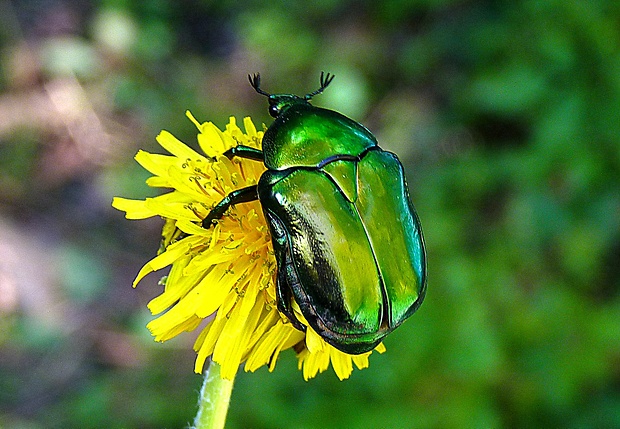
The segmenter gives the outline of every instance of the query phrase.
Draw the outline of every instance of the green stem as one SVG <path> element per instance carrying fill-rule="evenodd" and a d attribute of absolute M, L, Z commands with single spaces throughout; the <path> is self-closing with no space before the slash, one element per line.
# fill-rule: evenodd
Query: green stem
<path fill-rule="evenodd" d="M 234 380 L 222 379 L 220 375 L 220 365 L 210 360 L 208 369 L 205 375 L 203 385 L 201 389 L 199 401 L 199 409 L 194 421 L 194 429 L 222 429 L 224 428 Z"/>

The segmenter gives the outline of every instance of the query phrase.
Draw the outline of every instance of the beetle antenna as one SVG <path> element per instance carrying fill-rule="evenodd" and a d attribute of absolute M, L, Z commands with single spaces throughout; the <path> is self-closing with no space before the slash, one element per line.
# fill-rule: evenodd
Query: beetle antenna
<path fill-rule="evenodd" d="M 322 70 L 320 80 L 321 85 L 320 88 L 311 93 L 307 94 L 304 98 L 307 100 L 311 99 L 314 96 L 319 94 L 323 92 L 327 86 L 331 83 L 335 76 L 335 75 L 329 73 L 325 74 Z"/>
<path fill-rule="evenodd" d="M 248 74 L 248 78 L 251 85 L 259 94 L 269 97 L 271 95 L 270 94 L 260 89 L 260 73 L 256 73 L 253 75 Z"/>

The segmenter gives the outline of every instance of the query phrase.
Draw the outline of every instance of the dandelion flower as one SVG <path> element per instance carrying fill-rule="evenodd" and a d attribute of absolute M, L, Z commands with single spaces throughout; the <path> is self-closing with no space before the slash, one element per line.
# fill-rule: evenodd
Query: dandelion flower
<path fill-rule="evenodd" d="M 268 226 L 258 201 L 234 205 L 208 229 L 200 224 L 213 207 L 232 191 L 257 184 L 265 168 L 262 163 L 240 158 L 228 159 L 223 153 L 238 144 L 260 149 L 264 131 L 258 131 L 248 116 L 243 121 L 244 133 L 237 125 L 233 116 L 223 132 L 210 122 L 200 123 L 187 111 L 187 115 L 198 128 L 198 143 L 204 155 L 199 154 L 166 131 L 161 131 L 156 140 L 170 155 L 155 154 L 139 151 L 134 159 L 153 175 L 146 181 L 149 186 L 173 189 L 168 193 L 143 200 L 114 198 L 113 207 L 126 212 L 127 219 L 142 219 L 160 215 L 164 220 L 160 253 L 141 269 L 134 282 L 134 286 L 148 274 L 170 266 L 169 274 L 162 279 L 164 291 L 147 305 L 149 310 L 158 317 L 146 325 L 157 341 L 166 341 L 184 332 L 202 329 L 194 345 L 197 356 L 194 370 L 200 374 L 208 357 L 221 366 L 221 377 L 232 380 L 242 362 L 246 371 L 254 371 L 265 364 L 272 372 L 280 352 L 292 347 L 297 354 L 299 367 L 306 381 L 331 366 L 340 380 L 349 378 L 354 365 L 361 369 L 368 367 L 369 352 L 358 355 L 348 355 L 328 344 L 308 325 L 297 306 L 293 305 L 296 316 L 307 328 L 305 332 L 298 330 L 277 308 L 275 282 L 277 268 Z M 382 354 L 386 348 L 380 343 L 374 350 Z"/>

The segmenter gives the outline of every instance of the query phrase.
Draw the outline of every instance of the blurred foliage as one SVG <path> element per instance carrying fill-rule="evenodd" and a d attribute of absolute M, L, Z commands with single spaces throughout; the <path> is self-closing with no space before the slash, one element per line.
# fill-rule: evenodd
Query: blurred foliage
<path fill-rule="evenodd" d="M 0 428 L 144 428 L 185 427 L 193 418 L 200 377 L 193 374 L 192 335 L 165 344 L 154 344 L 143 326 L 150 319 L 144 304 L 159 292 L 156 276 L 132 291 L 132 277 L 158 248 L 160 221 L 129 222 L 109 206 L 112 196 L 141 197 L 155 193 L 143 184 L 147 175 L 131 158 L 139 148 L 157 151 L 154 137 L 163 127 L 193 145 L 196 131 L 183 114 L 188 108 L 199 118 L 223 126 L 231 114 L 270 123 L 264 100 L 250 89 L 245 75 L 260 70 L 266 91 L 306 93 L 316 87 L 321 69 L 337 74 L 333 85 L 314 103 L 341 111 L 369 126 L 386 149 L 397 152 L 406 166 L 411 195 L 422 220 L 428 248 L 429 292 L 421 310 L 386 340 L 387 354 L 371 357 L 371 367 L 340 383 L 331 371 L 304 383 L 292 352 L 284 354 L 273 373 L 239 374 L 229 417 L 229 428 L 305 428 L 620 427 L 620 3 L 614 0 L 482 1 L 447 0 L 389 1 L 237 1 L 15 0 L 0 3 Z"/>

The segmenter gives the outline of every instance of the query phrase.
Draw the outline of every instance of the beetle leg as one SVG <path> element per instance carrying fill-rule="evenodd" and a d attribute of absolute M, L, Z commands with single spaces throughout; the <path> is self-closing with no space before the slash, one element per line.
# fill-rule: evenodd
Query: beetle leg
<path fill-rule="evenodd" d="M 291 288 L 287 283 L 286 278 L 286 269 L 279 269 L 278 276 L 276 283 L 276 294 L 278 306 L 278 311 L 286 316 L 293 326 L 304 333 L 306 329 L 303 323 L 301 323 L 295 314 L 292 304 L 293 300 L 293 292 Z"/>
<path fill-rule="evenodd" d="M 293 326 L 303 332 L 307 329 L 296 317 L 292 306 L 293 298 L 292 282 L 296 284 L 299 283 L 291 255 L 290 247 L 287 238 L 287 233 L 285 228 L 279 218 L 269 211 L 264 212 L 269 222 L 278 267 L 276 283 L 276 299 L 278 311 L 286 316 Z"/>
<path fill-rule="evenodd" d="M 247 146 L 242 145 L 238 145 L 233 147 L 225 152 L 224 153 L 225 156 L 230 159 L 236 156 L 238 157 L 264 162 L 264 156 L 262 151 L 258 149 Z"/>
<path fill-rule="evenodd" d="M 294 327 L 300 331 L 305 332 L 306 328 L 297 318 L 292 307 L 293 297 L 291 286 L 288 282 L 287 270 L 294 269 L 292 266 L 292 262 L 289 249 L 287 248 L 284 258 L 286 262 L 283 264 L 278 264 L 278 273 L 276 283 L 276 287 L 277 307 L 279 312 L 285 315 Z"/>
<path fill-rule="evenodd" d="M 233 191 L 229 194 L 213 208 L 203 220 L 202 223 L 203 228 L 209 228 L 214 221 L 221 218 L 229 207 L 236 204 L 258 200 L 258 192 L 257 185 L 254 185 Z"/>

